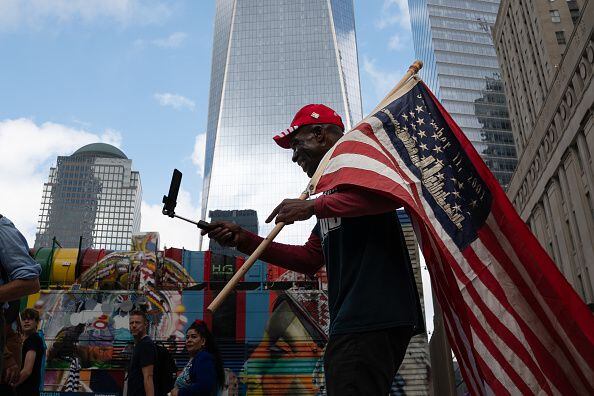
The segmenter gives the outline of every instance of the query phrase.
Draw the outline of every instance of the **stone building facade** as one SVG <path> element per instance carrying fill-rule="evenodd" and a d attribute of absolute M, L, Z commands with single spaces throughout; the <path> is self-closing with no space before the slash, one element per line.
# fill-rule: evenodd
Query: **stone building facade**
<path fill-rule="evenodd" d="M 494 31 L 494 41 L 500 61 L 515 141 L 518 149 L 519 163 L 510 183 L 507 193 L 521 217 L 529 226 L 560 269 L 586 303 L 594 305 L 594 170 L 592 160 L 594 145 L 594 87 L 592 82 L 594 56 L 594 0 L 565 1 L 502 0 Z"/>

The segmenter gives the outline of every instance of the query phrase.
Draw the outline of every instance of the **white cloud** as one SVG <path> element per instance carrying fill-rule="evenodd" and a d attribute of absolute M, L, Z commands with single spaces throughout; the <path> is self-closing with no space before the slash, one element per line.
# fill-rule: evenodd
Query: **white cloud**
<path fill-rule="evenodd" d="M 0 192 L 0 212 L 12 220 L 25 236 L 31 245 L 34 241 L 41 200 L 43 185 L 47 180 L 50 167 L 55 165 L 56 157 L 60 155 L 70 155 L 77 149 L 87 144 L 100 141 L 119 146 L 122 139 L 119 132 L 109 129 L 100 134 L 94 133 L 60 124 L 48 122 L 38 125 L 33 120 L 25 118 L 18 119 L 6 119 L 0 121 Z"/>
<path fill-rule="evenodd" d="M 399 50 L 403 48 L 403 45 L 400 34 L 396 34 L 391 37 L 390 38 L 388 42 L 388 48 L 391 50 Z"/>
<path fill-rule="evenodd" d="M 176 48 L 180 46 L 185 40 L 187 38 L 187 34 L 182 32 L 175 32 L 170 35 L 166 38 L 153 40 L 152 43 L 157 46 L 164 48 Z"/>
<path fill-rule="evenodd" d="M 196 136 L 194 148 L 191 158 L 193 163 L 197 168 L 197 173 L 201 176 L 203 176 L 206 144 L 206 133 L 203 133 Z"/>
<path fill-rule="evenodd" d="M 375 27 L 381 30 L 391 26 L 396 25 L 410 31 L 410 17 L 408 5 L 408 0 L 385 0 L 382 6 L 382 10 L 380 18 L 375 22 Z"/>
<path fill-rule="evenodd" d="M 161 249 L 165 246 L 170 247 L 185 248 L 191 250 L 199 250 L 200 231 L 195 225 L 176 218 L 171 218 L 162 214 L 162 204 L 151 204 L 143 201 L 141 208 L 141 231 L 157 231 L 160 235 Z M 200 217 L 200 195 L 197 196 L 196 205 L 192 199 L 192 195 L 184 189 L 180 189 L 176 208 L 175 212 L 181 216 L 197 221 Z"/>
<path fill-rule="evenodd" d="M 160 38 L 152 40 L 137 39 L 133 42 L 134 46 L 141 49 L 146 46 L 151 45 L 156 46 L 162 48 L 177 48 L 181 46 L 186 39 L 188 35 L 183 32 L 175 32 L 164 38 Z"/>
<path fill-rule="evenodd" d="M 110 144 L 114 146 L 119 147 L 122 145 L 122 137 L 121 133 L 115 130 L 107 128 L 101 136 L 101 140 L 102 142 Z"/>
<path fill-rule="evenodd" d="M 395 85 L 404 74 L 404 72 L 388 72 L 380 70 L 376 67 L 375 60 L 364 56 L 363 61 L 363 70 L 370 78 L 373 88 L 375 97 L 373 101 L 374 103 L 378 102 L 385 97 L 385 96 Z"/>
<path fill-rule="evenodd" d="M 0 29 L 15 29 L 23 27 L 31 27 L 38 28 L 59 23 L 80 22 L 87 23 L 105 20 L 112 20 L 122 25 L 136 24 L 143 25 L 158 23 L 168 17 L 171 13 L 170 6 L 159 0 L 1 0 L 0 5 Z"/>
<path fill-rule="evenodd" d="M 179 110 L 186 108 L 193 111 L 195 107 L 195 103 L 191 100 L 181 95 L 169 93 L 155 93 L 153 96 L 158 102 L 161 106 L 167 106 L 172 107 Z"/>

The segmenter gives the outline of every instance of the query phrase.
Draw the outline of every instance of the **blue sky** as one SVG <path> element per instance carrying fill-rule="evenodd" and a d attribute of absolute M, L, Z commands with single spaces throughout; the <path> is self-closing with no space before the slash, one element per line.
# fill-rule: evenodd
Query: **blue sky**
<path fill-rule="evenodd" d="M 207 114 L 215 0 L 186 1 L 130 0 L 0 0 L 0 212 L 12 219 L 33 244 L 43 184 L 58 155 L 69 155 L 82 145 L 97 141 L 109 142 L 121 148 L 133 161 L 133 169 L 140 171 L 143 187 L 142 230 L 160 231 L 162 245 L 197 248 L 196 228 L 161 215 L 161 197 L 166 193 L 173 167 L 185 173 L 177 211 L 192 217 L 199 217 L 202 166 Z M 363 108 L 365 114 L 373 108 L 402 76 L 414 58 L 406 0 L 354 0 Z"/>
<path fill-rule="evenodd" d="M 176 167 L 184 173 L 185 209 L 194 213 L 199 205 L 204 135 L 206 127 L 215 1 L 67 0 L 0 0 L 0 152 L 5 159 L 0 159 L 1 210 L 21 227 L 29 240 L 33 240 L 43 182 L 57 155 L 70 155 L 80 144 L 100 140 L 116 144 L 132 159 L 134 168 L 141 173 L 143 188 L 143 228 L 160 226 L 163 242 L 170 244 L 192 246 L 187 232 L 168 232 L 168 219 L 153 214 L 167 188 L 172 169 Z M 400 77 L 414 58 L 405 0 L 354 1 L 364 112 L 370 111 Z M 11 186 L 18 189 L 7 195 Z"/>

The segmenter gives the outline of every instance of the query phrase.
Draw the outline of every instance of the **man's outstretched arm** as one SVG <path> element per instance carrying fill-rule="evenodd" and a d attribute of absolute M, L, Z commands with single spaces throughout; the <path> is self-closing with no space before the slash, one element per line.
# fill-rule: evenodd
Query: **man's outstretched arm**
<path fill-rule="evenodd" d="M 313 274 L 324 265 L 321 245 L 319 237 L 313 232 L 304 246 L 295 245 L 291 245 L 272 242 L 264 252 L 261 257 L 263 260 L 293 271 L 308 274 Z M 245 254 L 251 254 L 260 244 L 263 238 L 252 233 L 231 222 L 212 222 L 209 231 L 202 231 L 203 235 L 207 232 L 209 237 L 224 246 L 228 246 L 237 247 L 239 251 Z"/>
<path fill-rule="evenodd" d="M 324 264 L 320 238 L 313 232 L 304 246 L 299 246 L 272 242 L 263 253 L 261 257 L 263 260 L 290 270 L 311 275 L 318 271 Z M 237 248 L 242 252 L 246 254 L 251 254 L 259 245 L 262 242 L 263 238 L 254 234 L 245 231 L 241 238 Z"/>

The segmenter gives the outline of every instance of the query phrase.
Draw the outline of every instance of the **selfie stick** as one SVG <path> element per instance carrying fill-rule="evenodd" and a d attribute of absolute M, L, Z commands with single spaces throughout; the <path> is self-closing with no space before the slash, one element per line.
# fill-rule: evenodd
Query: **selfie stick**
<path fill-rule="evenodd" d="M 164 196 L 162 201 L 164 205 L 162 213 L 172 218 L 175 217 L 196 225 L 199 228 L 205 230 L 209 229 L 210 225 L 209 223 L 202 220 L 200 220 L 197 222 L 175 214 L 175 209 L 177 202 L 176 202 L 181 182 L 182 174 L 178 169 L 174 169 L 169 190 L 169 194 Z"/>

